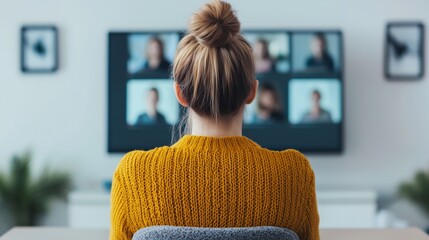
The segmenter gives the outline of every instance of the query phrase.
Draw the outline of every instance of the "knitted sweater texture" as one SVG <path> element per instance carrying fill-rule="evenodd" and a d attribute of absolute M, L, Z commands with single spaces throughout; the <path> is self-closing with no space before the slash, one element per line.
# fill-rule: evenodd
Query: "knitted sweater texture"
<path fill-rule="evenodd" d="M 206 227 L 235 227 L 268 226 L 284 227 L 295 231 L 301 240 L 319 240 L 319 219 L 316 201 L 314 173 L 307 159 L 299 152 L 295 150 L 273 151 L 263 148 L 246 137 L 220 137 L 222 138 L 186 135 L 171 147 L 162 147 L 147 151 L 133 151 L 125 155 L 119 164 L 114 174 L 111 196 L 111 221 L 110 240 L 129 240 L 137 230 L 144 227 L 160 225 Z"/>

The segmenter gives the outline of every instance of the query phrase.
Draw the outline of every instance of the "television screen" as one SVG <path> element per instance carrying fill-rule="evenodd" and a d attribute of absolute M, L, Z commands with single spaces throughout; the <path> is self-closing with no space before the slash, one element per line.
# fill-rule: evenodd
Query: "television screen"
<path fill-rule="evenodd" d="M 259 81 L 259 87 L 255 101 L 245 107 L 243 134 L 259 143 L 261 146 L 276 150 L 294 148 L 304 152 L 338 152 L 342 151 L 343 107 L 343 68 L 342 35 L 340 31 L 324 31 L 251 30 L 243 31 L 243 35 L 252 46 L 255 62 L 256 74 Z M 179 31 L 154 31 L 150 32 L 109 32 L 109 45 L 108 76 L 109 80 L 108 127 L 108 152 L 124 152 L 136 149 L 147 149 L 172 144 L 172 128 L 180 121 L 182 109 L 176 100 L 173 90 L 173 81 L 171 77 L 171 66 L 177 46 L 183 34 Z"/>

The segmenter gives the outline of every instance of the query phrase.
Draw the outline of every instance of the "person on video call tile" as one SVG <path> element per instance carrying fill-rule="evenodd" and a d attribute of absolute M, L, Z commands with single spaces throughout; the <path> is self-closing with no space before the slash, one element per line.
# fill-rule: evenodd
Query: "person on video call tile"
<path fill-rule="evenodd" d="M 332 120 L 330 112 L 322 108 L 320 104 L 321 97 L 322 97 L 320 92 L 318 90 L 314 90 L 311 95 L 312 99 L 312 106 L 311 110 L 310 110 L 304 114 L 300 123 L 307 124 L 328 123 L 332 123 Z"/>
<path fill-rule="evenodd" d="M 166 121 L 164 115 L 159 112 L 157 108 L 159 100 L 159 93 L 157 89 L 158 88 L 152 88 L 148 90 L 147 99 L 147 112 L 143 113 L 139 115 L 136 121 L 135 125 L 145 125 L 162 124 L 166 124 Z"/>
<path fill-rule="evenodd" d="M 253 118 L 252 123 L 261 123 L 263 124 L 268 123 L 273 123 L 280 122 L 284 120 L 284 115 L 281 106 L 280 95 L 276 88 L 271 84 L 267 82 L 260 85 L 259 90 L 257 102 L 257 111 Z"/>
<path fill-rule="evenodd" d="M 164 52 L 164 44 L 162 40 L 158 37 L 154 35 L 148 42 L 146 46 L 146 60 L 140 73 L 153 72 L 167 72 L 169 69 L 171 64 L 166 58 Z"/>
<path fill-rule="evenodd" d="M 307 71 L 314 72 L 333 72 L 334 70 L 334 63 L 332 58 L 327 49 L 327 41 L 325 35 L 322 33 L 316 33 L 313 37 L 310 48 L 311 48 L 312 55 L 307 59 L 306 63 Z"/>
<path fill-rule="evenodd" d="M 267 40 L 264 39 L 260 39 L 255 42 L 253 46 L 253 50 L 255 65 L 255 69 L 256 73 L 263 73 L 272 72 L 276 71 L 275 64 L 275 62 L 271 57 L 269 53 L 268 44 Z"/>

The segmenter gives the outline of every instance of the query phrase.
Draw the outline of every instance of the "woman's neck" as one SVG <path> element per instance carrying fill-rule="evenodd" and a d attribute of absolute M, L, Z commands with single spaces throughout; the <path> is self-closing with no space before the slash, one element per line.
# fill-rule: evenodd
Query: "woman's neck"
<path fill-rule="evenodd" d="M 191 111 L 190 114 L 192 128 L 191 135 L 202 136 L 219 137 L 238 136 L 242 136 L 242 114 L 238 114 L 234 117 L 227 121 L 219 121 L 221 120 L 216 121 L 213 119 L 198 116 L 196 113 Z"/>

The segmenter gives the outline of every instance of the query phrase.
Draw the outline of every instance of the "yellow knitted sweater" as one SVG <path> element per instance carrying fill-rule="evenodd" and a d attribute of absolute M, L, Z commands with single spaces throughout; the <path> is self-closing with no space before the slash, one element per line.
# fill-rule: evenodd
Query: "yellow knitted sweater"
<path fill-rule="evenodd" d="M 111 196 L 111 225 L 110 240 L 131 239 L 133 234 L 139 229 L 148 226 L 161 225 L 211 227 L 277 226 L 288 228 L 296 232 L 301 240 L 309 239 L 314 240 L 319 239 L 319 220 L 316 202 L 314 174 L 308 161 L 302 154 L 295 150 L 273 151 L 261 147 L 246 137 L 224 137 L 220 138 L 186 135 L 171 147 L 162 147 L 147 151 L 133 151 L 124 156 L 114 174 Z"/>

